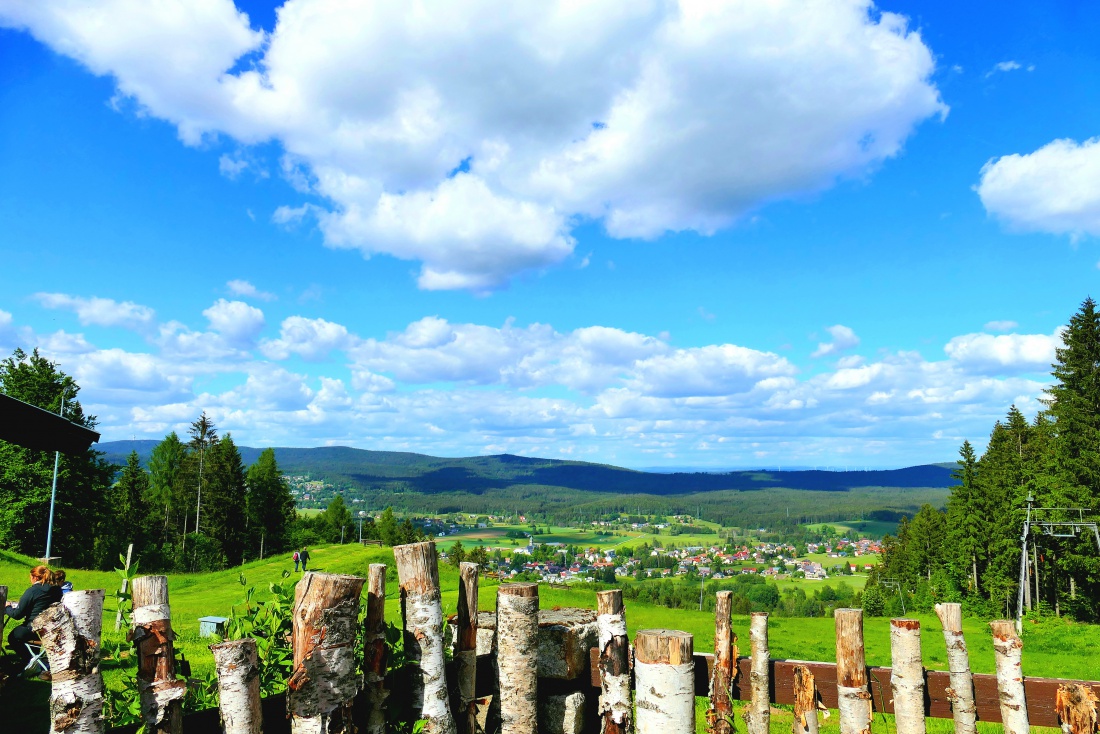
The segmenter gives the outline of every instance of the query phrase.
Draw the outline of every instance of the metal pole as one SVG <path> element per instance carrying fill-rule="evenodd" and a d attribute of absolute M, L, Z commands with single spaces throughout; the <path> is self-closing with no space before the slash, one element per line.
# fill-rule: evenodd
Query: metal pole
<path fill-rule="evenodd" d="M 55 450 L 55 463 L 53 473 L 50 508 L 45 556 L 44 559 L 47 564 L 51 561 L 52 535 L 55 505 L 60 452 Z M 59 412 L 59 417 L 63 417 L 65 398 L 69 388 L 67 385 L 62 392 L 61 405 Z"/>

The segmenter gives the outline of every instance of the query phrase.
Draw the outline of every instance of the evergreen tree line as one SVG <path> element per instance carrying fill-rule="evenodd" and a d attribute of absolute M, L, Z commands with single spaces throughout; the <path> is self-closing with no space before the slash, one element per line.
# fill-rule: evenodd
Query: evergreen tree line
<path fill-rule="evenodd" d="M 938 601 L 962 601 L 971 612 L 989 617 L 1017 614 L 1022 535 L 1029 495 L 1037 508 L 1086 508 L 1085 519 L 1100 520 L 1100 315 L 1092 298 L 1085 300 L 1064 331 L 1052 370 L 1053 383 L 1043 401 L 1044 407 L 1030 423 L 1014 405 L 994 426 L 985 452 L 979 458 L 969 441 L 963 442 L 951 494 L 943 510 L 925 504 L 911 519 L 902 518 L 897 536 L 884 539 L 883 565 L 873 574 L 870 585 L 878 584 L 888 614 L 901 613 L 899 591 L 909 599 L 910 608 L 928 610 Z M 1082 621 L 1100 621 L 1100 550 L 1091 531 L 1063 538 L 1034 532 L 1029 542 L 1038 541 L 1034 553 L 1029 553 L 1024 604 L 1026 612 L 1065 614 Z M 1069 509 L 1043 512 L 1051 520 L 1076 519 L 1077 513 Z M 898 585 L 881 583 L 889 578 Z"/>
<path fill-rule="evenodd" d="M 292 542 L 296 516 L 294 500 L 270 449 L 263 452 L 255 464 L 246 468 L 230 434 L 221 436 L 205 413 L 190 427 L 186 443 L 173 431 L 154 448 L 147 470 L 142 467 L 135 451 L 122 468 L 107 462 L 96 449 L 60 455 L 52 549 L 61 566 L 110 569 L 132 542 L 135 556 L 143 571 L 202 570 L 238 565 L 246 560 L 287 550 Z M 40 558 L 45 549 L 54 461 L 54 452 L 37 451 L 0 441 L 0 547 Z M 94 430 L 97 417 L 85 415 L 78 397 L 80 389 L 75 381 L 38 353 L 18 349 L 0 364 L 0 392 L 58 414 L 64 396 L 64 417 L 74 423 Z"/>

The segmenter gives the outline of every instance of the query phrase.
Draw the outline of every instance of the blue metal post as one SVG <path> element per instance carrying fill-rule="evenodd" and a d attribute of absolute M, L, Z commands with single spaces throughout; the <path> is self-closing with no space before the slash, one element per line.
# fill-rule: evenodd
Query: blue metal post
<path fill-rule="evenodd" d="M 59 468 L 59 460 L 60 452 L 55 450 L 55 464 L 53 474 L 50 508 L 46 548 L 44 560 L 48 564 L 51 558 L 52 536 L 58 472 Z M 62 394 L 61 405 L 59 412 L 59 416 L 63 417 L 64 405 L 68 387 L 66 387 Z"/>

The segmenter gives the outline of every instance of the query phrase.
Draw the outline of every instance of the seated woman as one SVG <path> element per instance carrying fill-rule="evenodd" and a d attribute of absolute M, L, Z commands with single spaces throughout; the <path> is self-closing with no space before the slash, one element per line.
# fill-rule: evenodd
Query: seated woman
<path fill-rule="evenodd" d="M 54 578 L 53 572 L 47 567 L 39 565 L 30 570 L 31 585 L 23 594 L 18 603 L 11 601 L 7 603 L 6 615 L 15 619 L 23 620 L 22 624 L 14 628 L 7 637 L 11 650 L 21 659 L 23 669 L 30 662 L 31 654 L 26 646 L 27 642 L 37 641 L 37 636 L 31 627 L 31 622 L 48 607 L 62 600 L 61 588 L 53 584 Z"/>

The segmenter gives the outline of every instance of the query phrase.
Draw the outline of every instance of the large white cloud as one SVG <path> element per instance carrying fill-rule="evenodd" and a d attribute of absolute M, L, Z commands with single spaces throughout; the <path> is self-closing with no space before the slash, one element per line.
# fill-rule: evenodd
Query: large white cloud
<path fill-rule="evenodd" d="M 1059 330 L 1052 335 L 1034 334 L 1006 334 L 994 335 L 983 333 L 968 334 L 952 338 L 945 347 L 946 354 L 958 363 L 968 368 L 1002 374 L 1009 370 L 1022 373 L 1033 372 L 1049 372 L 1056 356 L 1056 349 L 1063 344 L 1061 334 Z"/>
<path fill-rule="evenodd" d="M 519 272 L 544 268 L 571 256 L 575 223 L 596 219 L 615 237 L 655 237 L 669 231 L 714 232 L 766 202 L 821 190 L 843 176 L 860 176 L 897 154 L 917 123 L 947 111 L 930 79 L 935 67 L 933 54 L 901 16 L 879 11 L 867 0 L 706 3 L 701 0 L 491 3 L 486 0 L 441 0 L 425 3 L 289 0 L 277 10 L 277 24 L 266 38 L 228 0 L 146 3 L 135 0 L 35 3 L 0 0 L 0 23 L 26 28 L 44 43 L 117 80 L 119 92 L 151 114 L 173 122 L 186 142 L 197 143 L 205 133 L 223 133 L 244 144 L 275 140 L 285 149 L 284 168 L 295 185 L 327 199 L 327 209 L 288 203 L 276 219 L 313 212 L 329 245 L 419 261 L 422 288 L 495 288 Z"/>
<path fill-rule="evenodd" d="M 155 320 L 155 313 L 152 308 L 128 301 L 118 302 L 108 298 L 96 297 L 85 298 L 59 293 L 37 293 L 34 297 L 43 307 L 54 309 L 64 309 L 74 311 L 82 325 L 92 325 L 112 327 L 120 327 L 140 330 L 151 326 Z"/>
<path fill-rule="evenodd" d="M 1021 230 L 1066 234 L 1076 237 L 1084 235 L 1100 236 L 1100 138 L 1094 138 L 1079 144 L 1072 140 L 1056 140 L 1029 154 L 1012 154 L 990 161 L 984 166 L 976 189 L 987 212 L 1014 228 Z"/>

